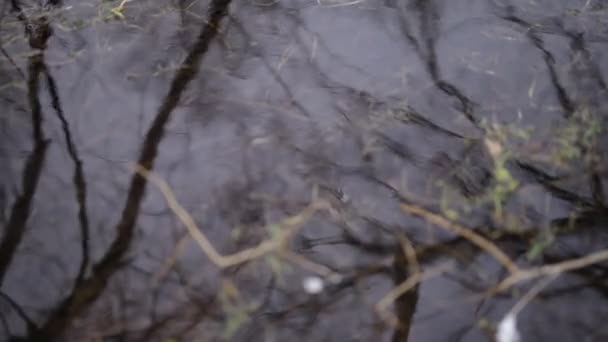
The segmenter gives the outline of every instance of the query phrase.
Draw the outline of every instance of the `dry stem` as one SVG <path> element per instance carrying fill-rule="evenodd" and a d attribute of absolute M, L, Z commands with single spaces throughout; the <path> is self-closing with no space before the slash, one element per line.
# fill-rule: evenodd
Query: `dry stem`
<path fill-rule="evenodd" d="M 167 183 L 161 178 L 138 164 L 133 165 L 134 171 L 158 187 L 164 196 L 170 208 L 185 226 L 191 236 L 197 243 L 201 249 L 214 264 L 220 268 L 225 268 L 237 265 L 253 260 L 280 249 L 283 249 L 289 239 L 294 236 L 304 223 L 319 210 L 327 208 L 327 203 L 319 200 L 314 201 L 299 214 L 289 217 L 280 222 L 278 225 L 283 228 L 275 237 L 264 241 L 255 247 L 250 248 L 228 255 L 221 255 L 215 248 L 203 232 L 197 226 L 193 219 L 189 214 L 178 202 L 173 192 Z"/>
<path fill-rule="evenodd" d="M 446 230 L 456 234 L 468 240 L 492 256 L 508 270 L 512 275 L 520 271 L 519 267 L 494 243 L 473 231 L 434 213 L 421 207 L 404 203 L 400 203 L 401 210 L 415 216 L 421 217 L 434 224 Z"/>

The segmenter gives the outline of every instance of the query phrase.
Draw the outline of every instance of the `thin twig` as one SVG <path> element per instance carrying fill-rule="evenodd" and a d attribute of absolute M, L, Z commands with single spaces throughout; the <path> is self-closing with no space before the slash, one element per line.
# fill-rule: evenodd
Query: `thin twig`
<path fill-rule="evenodd" d="M 414 288 L 416 285 L 425 280 L 439 275 L 448 269 L 449 265 L 448 263 L 444 263 L 427 271 L 414 273 L 401 283 L 389 291 L 375 306 L 376 312 L 391 326 L 397 328 L 399 325 L 399 321 L 395 316 L 388 308 L 391 305 L 400 297 L 410 290 Z"/>
<path fill-rule="evenodd" d="M 522 297 L 520 299 L 513 307 L 508 313 L 507 315 L 512 315 L 517 316 L 529 302 L 531 302 L 533 298 L 537 296 L 540 292 L 559 276 L 557 274 L 546 278 L 540 281 L 536 284 Z"/>
<path fill-rule="evenodd" d="M 420 272 L 420 267 L 416 252 L 410 240 L 403 234 L 399 234 L 398 237 L 401 248 L 404 256 L 405 256 L 408 263 L 408 268 L 410 273 L 416 273 Z"/>
<path fill-rule="evenodd" d="M 175 265 L 180 255 L 185 249 L 186 243 L 190 241 L 188 238 L 188 234 L 185 234 L 179 239 L 175 245 L 171 254 L 165 261 L 163 265 L 159 271 L 155 273 L 152 279 L 153 284 L 157 285 L 164 280 Z"/>
<path fill-rule="evenodd" d="M 520 270 L 512 274 L 499 283 L 499 285 L 487 292 L 492 294 L 504 291 L 516 284 L 524 281 L 546 276 L 554 276 L 577 269 L 583 268 L 600 262 L 608 260 L 608 249 L 606 249 L 581 257 L 557 263 L 537 267 L 527 270 Z"/>
<path fill-rule="evenodd" d="M 402 211 L 406 212 L 415 216 L 421 217 L 434 224 L 446 230 L 456 234 L 468 240 L 492 256 L 508 270 L 512 274 L 517 274 L 520 270 L 518 266 L 499 248 L 494 243 L 470 229 L 460 225 L 430 211 L 421 207 L 411 204 L 401 203 L 400 207 Z"/>
<path fill-rule="evenodd" d="M 241 264 L 258 258 L 282 248 L 290 238 L 297 233 L 303 224 L 319 210 L 327 208 L 327 204 L 322 201 L 314 201 L 299 214 L 289 217 L 278 223 L 278 226 L 283 228 L 278 234 L 271 239 L 263 241 L 255 247 L 250 248 L 228 255 L 221 255 L 215 248 L 203 232 L 197 226 L 193 219 L 185 209 L 178 203 L 173 192 L 167 183 L 161 178 L 155 174 L 147 170 L 138 163 L 133 166 L 134 171 L 158 187 L 164 196 L 170 208 L 174 213 L 186 227 L 190 235 L 198 244 L 201 249 L 214 264 L 220 268 L 225 268 Z"/>
<path fill-rule="evenodd" d="M 307 270 L 327 278 L 330 283 L 339 283 L 343 279 L 342 275 L 332 270 L 326 266 L 312 261 L 306 258 L 301 255 L 294 253 L 290 251 L 281 251 L 279 255 L 287 260 L 292 262 Z"/>
<path fill-rule="evenodd" d="M 529 269 L 521 269 L 495 244 L 489 240 L 469 229 L 448 220 L 421 207 L 405 203 L 401 203 L 401 208 L 403 211 L 422 218 L 444 229 L 454 233 L 468 240 L 482 249 L 491 255 L 505 267 L 511 274 L 503 280 L 494 288 L 488 291 L 486 294 L 492 294 L 504 291 L 514 285 L 518 283 L 536 278 L 548 276 L 552 276 L 578 269 L 597 263 L 608 260 L 608 249 L 599 251 L 582 257 L 565 261 L 558 263 L 541 266 Z"/>

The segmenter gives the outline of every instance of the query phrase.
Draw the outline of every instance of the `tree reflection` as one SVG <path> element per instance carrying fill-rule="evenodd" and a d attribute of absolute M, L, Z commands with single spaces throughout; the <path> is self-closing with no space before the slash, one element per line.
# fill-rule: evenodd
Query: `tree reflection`
<path fill-rule="evenodd" d="M 450 1 L 323 1 L 307 4 L 296 2 L 167 1 L 71 4 L 51 0 L 44 6 L 27 1 L 11 0 L 0 30 L 3 116 L 2 159 L 9 166 L 2 170 L 0 264 L 2 336 L 15 341 L 92 340 L 142 341 L 213 340 L 482 340 L 494 336 L 501 321 L 540 282 L 560 276 L 528 300 L 516 325 L 524 337 L 588 339 L 602 335 L 601 323 L 590 317 L 577 326 L 574 303 L 600 318 L 597 302 L 606 298 L 605 237 L 601 229 L 606 220 L 604 135 L 606 83 L 601 55 L 605 53 L 604 6 L 600 2 Z M 322 291 L 307 292 L 301 282 L 310 277 L 320 278 Z M 131 163 L 141 166 L 136 173 L 123 173 Z"/>

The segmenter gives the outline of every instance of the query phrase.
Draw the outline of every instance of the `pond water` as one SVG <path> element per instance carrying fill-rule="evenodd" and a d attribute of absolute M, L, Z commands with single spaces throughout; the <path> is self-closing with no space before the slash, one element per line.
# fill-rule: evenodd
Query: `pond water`
<path fill-rule="evenodd" d="M 604 126 L 608 112 L 608 6 L 602 0 L 281 0 L 146 0 L 8 0 L 0 4 L 0 302 L 0 340 L 23 341 L 487 341 L 495 338 L 502 319 L 513 313 L 521 341 L 605 341 L 608 292 L 608 220 L 605 195 L 608 172 Z"/>

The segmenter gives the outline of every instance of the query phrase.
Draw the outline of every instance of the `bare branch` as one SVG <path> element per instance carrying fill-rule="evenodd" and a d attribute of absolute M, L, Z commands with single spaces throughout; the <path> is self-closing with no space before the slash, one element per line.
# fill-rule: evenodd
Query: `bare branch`
<path fill-rule="evenodd" d="M 494 243 L 470 229 L 468 229 L 456 223 L 450 221 L 443 217 L 433 213 L 421 207 L 412 204 L 400 203 L 401 210 L 405 212 L 425 219 L 429 222 L 434 224 L 446 230 L 456 234 L 468 240 L 492 256 L 508 270 L 512 274 L 519 272 L 519 267 Z"/>

